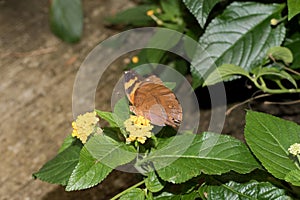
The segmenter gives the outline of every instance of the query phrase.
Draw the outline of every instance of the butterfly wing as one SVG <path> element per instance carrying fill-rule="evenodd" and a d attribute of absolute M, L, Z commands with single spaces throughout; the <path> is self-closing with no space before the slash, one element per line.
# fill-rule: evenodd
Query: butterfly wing
<path fill-rule="evenodd" d="M 153 82 L 146 79 L 139 86 L 135 91 L 134 100 L 134 111 L 136 115 L 141 115 L 150 120 L 153 124 L 161 126 L 169 125 L 175 127 L 179 125 L 182 120 L 182 109 L 174 93 L 169 89 L 163 85 L 161 79 L 153 77 L 156 81 Z"/>
<path fill-rule="evenodd" d="M 134 100 L 135 94 L 136 89 L 140 86 L 142 78 L 137 73 L 132 70 L 128 71 L 125 71 L 124 78 L 124 86 L 126 95 L 131 104 L 134 104 Z"/>

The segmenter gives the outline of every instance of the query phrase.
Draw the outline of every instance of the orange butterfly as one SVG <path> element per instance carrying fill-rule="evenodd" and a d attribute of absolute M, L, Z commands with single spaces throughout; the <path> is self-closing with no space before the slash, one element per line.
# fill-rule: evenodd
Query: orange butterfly
<path fill-rule="evenodd" d="M 150 120 L 152 124 L 160 126 L 171 125 L 169 126 L 175 127 L 179 126 L 182 120 L 182 108 L 175 95 L 171 90 L 164 85 L 160 78 L 154 75 L 152 75 L 146 78 L 142 77 L 132 70 L 125 72 L 125 82 L 124 86 L 127 97 L 132 105 L 129 110 L 138 116 L 142 116 Z"/>

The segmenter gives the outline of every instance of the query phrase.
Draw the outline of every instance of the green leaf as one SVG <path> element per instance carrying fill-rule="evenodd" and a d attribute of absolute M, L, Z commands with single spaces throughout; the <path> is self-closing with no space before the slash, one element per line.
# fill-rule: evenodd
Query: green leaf
<path fill-rule="evenodd" d="M 274 186 L 270 183 L 266 182 L 263 182 L 251 181 L 247 183 L 238 183 L 231 181 L 229 183 L 223 184 L 219 186 L 205 186 L 200 189 L 200 192 L 205 194 L 207 200 L 224 199 L 237 199 L 244 200 L 253 199 L 284 200 L 291 200 L 291 198 L 285 194 L 285 191 Z"/>
<path fill-rule="evenodd" d="M 159 179 L 160 178 L 156 175 L 155 171 L 152 171 L 147 174 L 147 178 L 145 180 L 145 184 L 148 190 L 152 192 L 158 192 L 162 190 L 164 188 L 165 182 Z"/>
<path fill-rule="evenodd" d="M 119 142 L 105 135 L 106 128 L 105 130 L 104 128 L 104 134 L 98 134 L 89 139 L 85 146 L 92 156 L 98 161 L 111 168 L 115 168 L 118 166 L 128 163 L 134 159 L 136 157 L 137 153 L 134 147 L 126 144 L 122 142 Z"/>
<path fill-rule="evenodd" d="M 191 66 L 191 70 L 193 77 L 193 88 L 200 86 L 203 82 L 203 79 L 212 71 L 214 66 L 220 66 L 223 64 L 228 63 L 240 66 L 248 72 L 255 61 L 264 57 L 268 49 L 273 46 L 279 46 L 282 42 L 285 36 L 285 29 L 283 24 L 273 27 L 270 26 L 270 20 L 274 17 L 280 17 L 284 5 L 276 4 L 262 4 L 255 2 L 234 2 L 220 15 L 213 20 L 208 26 L 205 32 L 199 40 L 200 47 L 197 51 L 193 59 Z"/>
<path fill-rule="evenodd" d="M 291 64 L 290 68 L 295 69 L 299 69 L 300 67 L 300 33 L 296 33 L 291 36 L 292 37 L 286 38 L 286 40 L 284 46 L 285 46 L 291 50 L 294 58 L 292 65 Z"/>
<path fill-rule="evenodd" d="M 288 10 L 288 20 L 290 20 L 295 16 L 300 13 L 300 1 L 298 0 L 287 0 Z"/>
<path fill-rule="evenodd" d="M 130 114 L 128 102 L 126 98 L 127 97 L 123 97 L 116 103 L 114 107 L 114 111 L 112 117 L 113 115 L 113 120 L 114 120 L 118 127 L 124 127 L 124 121 L 129 118 L 129 112 Z"/>
<path fill-rule="evenodd" d="M 260 167 L 247 148 L 242 142 L 230 136 L 211 133 L 204 133 L 201 135 L 182 135 L 160 140 L 161 142 L 157 144 L 157 149 L 151 151 L 147 157 L 139 162 L 152 162 L 154 167 L 157 171 L 158 175 L 164 180 L 174 183 L 181 183 L 201 174 L 201 172 L 208 174 L 221 174 L 232 170 L 241 173 L 246 173 Z"/>
<path fill-rule="evenodd" d="M 288 173 L 285 178 L 286 181 L 294 185 L 295 186 L 300 186 L 300 171 L 299 169 L 297 170 L 293 170 Z"/>
<path fill-rule="evenodd" d="M 222 81 L 225 81 L 232 77 L 234 75 L 242 75 L 247 77 L 250 78 L 249 73 L 239 66 L 238 66 L 231 64 L 224 64 L 217 68 L 211 73 L 209 75 L 205 80 L 203 86 L 212 85 Z"/>
<path fill-rule="evenodd" d="M 194 191 L 188 194 L 175 194 L 167 192 L 164 192 L 159 195 L 154 197 L 154 200 L 186 200 L 197 199 L 199 196 L 197 192 Z"/>
<path fill-rule="evenodd" d="M 167 15 L 171 17 L 170 21 L 171 19 L 172 21 L 172 17 L 177 17 L 181 14 L 180 9 L 180 5 L 181 1 L 179 0 L 162 0 L 164 1 L 160 1 L 161 6 L 163 10 Z"/>
<path fill-rule="evenodd" d="M 60 148 L 58 152 L 59 153 L 63 152 L 65 150 L 73 144 L 74 144 L 74 143 L 76 140 L 77 139 L 71 136 L 73 135 L 68 135 L 64 140 L 64 141 Z"/>
<path fill-rule="evenodd" d="M 145 198 L 145 193 L 142 189 L 138 188 L 134 188 L 130 190 L 120 197 L 120 200 L 144 200 Z"/>
<path fill-rule="evenodd" d="M 297 84 L 293 77 L 288 73 L 287 72 L 274 67 L 272 68 L 262 67 L 264 68 L 260 68 L 256 70 L 255 71 L 255 76 L 258 80 L 259 77 L 266 76 L 273 76 L 269 79 L 273 80 L 280 79 L 285 79 L 287 80 L 294 85 L 295 88 L 297 88 Z"/>
<path fill-rule="evenodd" d="M 220 0 L 183 0 L 183 1 L 188 9 L 196 18 L 201 27 L 205 27 L 204 26 L 209 15 L 209 14 L 213 8 Z"/>
<path fill-rule="evenodd" d="M 115 16 L 107 18 L 106 19 L 109 23 L 114 24 L 132 25 L 135 26 L 145 26 L 150 25 L 154 23 L 153 19 L 146 14 L 148 10 L 155 9 L 155 5 L 139 5 L 121 12 L 117 13 Z"/>
<path fill-rule="evenodd" d="M 80 143 L 76 143 L 76 145 L 69 146 L 69 147 L 60 153 L 56 155 L 53 159 L 49 161 L 37 172 L 33 174 L 34 177 L 39 179 L 50 183 L 57 184 L 66 185 L 68 181 L 70 176 L 77 164 L 79 160 L 79 156 L 82 146 Z"/>
<path fill-rule="evenodd" d="M 267 52 L 267 54 L 268 56 L 273 58 L 277 61 L 278 60 L 283 61 L 286 65 L 292 63 L 293 61 L 293 56 L 292 52 L 288 48 L 279 46 L 274 46 L 276 47 L 271 47 Z"/>
<path fill-rule="evenodd" d="M 289 157 L 288 149 L 291 145 L 300 140 L 300 126 L 295 123 L 285 120 L 278 118 L 274 116 L 262 113 L 252 111 L 248 111 L 246 115 L 246 119 L 245 136 L 247 143 L 252 151 L 262 164 L 268 171 L 270 173 L 277 178 L 284 179 L 286 175 L 291 171 L 297 169 L 297 167 Z"/>
<path fill-rule="evenodd" d="M 89 151 L 88 151 L 86 147 L 83 147 L 80 153 L 79 163 L 77 165 L 75 169 L 72 173 L 68 182 L 66 189 L 66 191 L 80 190 L 85 189 L 92 187 L 96 185 L 106 178 L 108 174 L 112 171 L 112 168 L 108 167 L 97 160 L 97 159 L 93 158 Z"/>
<path fill-rule="evenodd" d="M 98 110 L 95 110 L 98 116 L 108 122 L 111 127 L 116 127 L 118 126 L 116 122 L 114 120 L 113 114 L 111 112 L 107 112 Z"/>
<path fill-rule="evenodd" d="M 51 2 L 50 11 L 50 21 L 51 29 L 53 32 L 55 34 L 64 41 L 72 43 L 80 40 L 82 34 L 83 24 L 83 14 L 81 0 L 53 0 L 49 2 Z"/>

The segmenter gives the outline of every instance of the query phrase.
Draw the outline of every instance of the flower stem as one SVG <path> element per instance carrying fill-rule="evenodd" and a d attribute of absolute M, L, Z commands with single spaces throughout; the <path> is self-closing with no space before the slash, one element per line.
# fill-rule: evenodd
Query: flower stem
<path fill-rule="evenodd" d="M 142 181 L 134 185 L 119 193 L 112 198 L 110 199 L 112 200 L 116 200 L 117 199 L 132 189 L 136 188 L 145 183 L 145 180 Z"/>

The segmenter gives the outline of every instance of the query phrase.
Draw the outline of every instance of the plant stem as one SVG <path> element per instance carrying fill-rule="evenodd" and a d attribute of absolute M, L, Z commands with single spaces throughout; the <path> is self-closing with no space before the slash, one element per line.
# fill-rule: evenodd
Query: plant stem
<path fill-rule="evenodd" d="M 142 181 L 134 185 L 119 193 L 112 198 L 111 199 L 111 200 L 115 200 L 122 196 L 123 195 L 127 192 L 134 188 L 136 188 L 145 183 L 145 180 Z"/>

